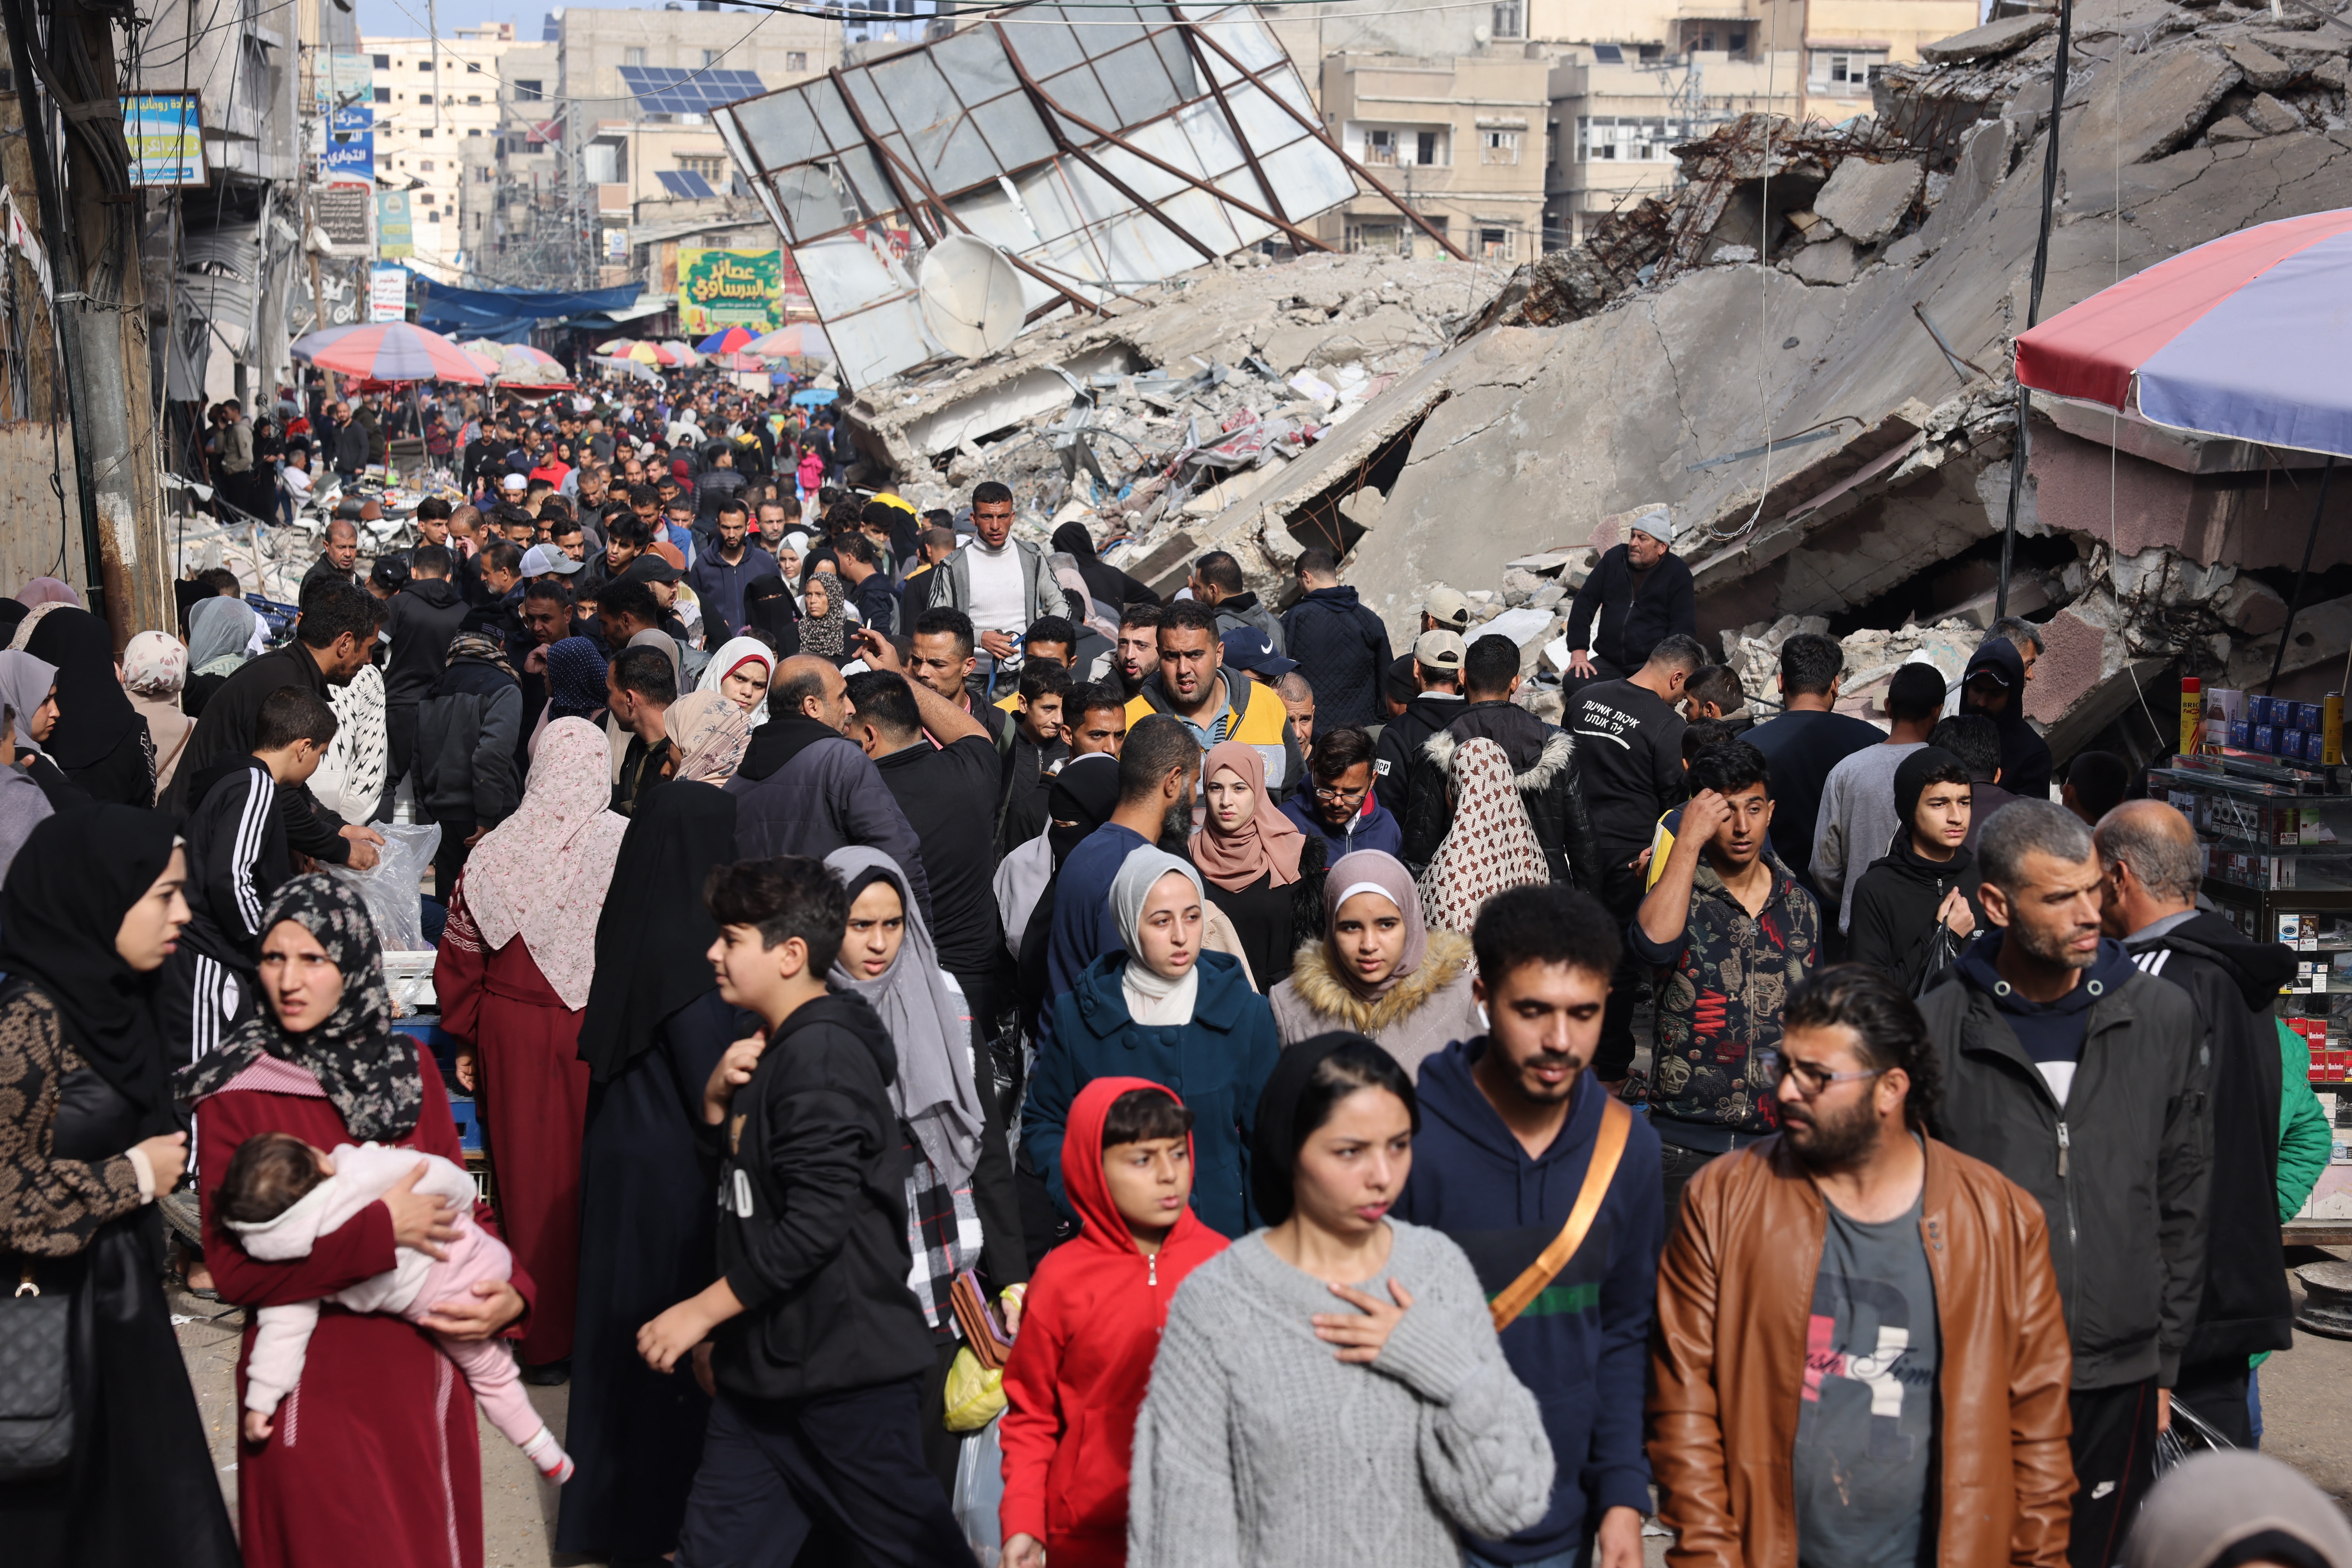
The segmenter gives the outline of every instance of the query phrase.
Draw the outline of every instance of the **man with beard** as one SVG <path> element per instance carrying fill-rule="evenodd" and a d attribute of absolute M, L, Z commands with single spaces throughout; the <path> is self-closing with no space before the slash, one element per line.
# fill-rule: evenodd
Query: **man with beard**
<path fill-rule="evenodd" d="M 1145 681 L 1159 671 L 1160 661 L 1156 639 L 1163 608 L 1160 605 L 1137 603 L 1123 605 L 1113 660 L 1115 674 L 1129 700 L 1129 718 L 1131 724 L 1153 710 L 1142 695 Z"/>
<path fill-rule="evenodd" d="M 970 680 L 976 665 L 975 631 L 964 612 L 948 607 L 925 609 L 913 624 L 906 675 L 957 706 L 984 728 L 1000 759 L 1012 750 L 1016 722 L 1012 712 L 974 700 Z"/>
<path fill-rule="evenodd" d="M 1423 1062 L 1417 1082 L 1423 1120 L 1412 1147 L 1413 1171 L 1391 1217 L 1442 1230 L 1464 1249 L 1497 1312 L 1502 1349 L 1514 1373 L 1531 1389 L 1579 1389 L 1580 1396 L 1542 1401 L 1555 1468 L 1550 1507 L 1541 1522 L 1501 1542 L 1465 1541 L 1467 1563 L 1590 1562 L 1597 1568 L 1638 1568 L 1650 1500 L 1640 1411 L 1663 1226 L 1658 1136 L 1587 1069 L 1593 1058 L 1620 942 L 1614 922 L 1594 897 L 1557 885 L 1516 887 L 1489 900 L 1475 921 L 1475 994 L 1490 1022 L 1487 1035 L 1454 1044 Z"/>
<path fill-rule="evenodd" d="M 1692 794 L 1662 873 L 1639 906 L 1628 936 L 1634 959 L 1666 973 L 1658 994 L 1651 1120 L 1664 1144 L 1663 1169 L 1668 1213 L 1690 1176 L 1712 1157 L 1757 1143 L 1776 1130 L 1769 1066 L 1780 1041 L 1782 1005 L 1790 989 L 1819 964 L 1822 921 L 1812 897 L 1767 849 L 1773 808 L 1764 755 L 1742 740 L 1705 746 L 1689 763 Z"/>
<path fill-rule="evenodd" d="M 2115 1562 L 2152 1473 L 2156 1437 L 2169 1423 L 2169 1398 L 2197 1321 L 2204 1283 L 2210 1169 L 2209 1046 L 2189 994 L 2137 968 L 2121 942 L 2102 938 L 2104 872 L 2087 826 L 2048 799 L 2018 799 L 1993 815 L 1978 837 L 1981 906 L 1990 926 L 1919 1004 L 1937 1048 L 1945 1089 L 1935 1125 L 1955 1148 L 1998 1164 L 2040 1203 L 2074 1340 L 2071 1444 L 2078 1489 L 2068 1554 L 2075 1568 L 2103 1568 Z"/>
<path fill-rule="evenodd" d="M 1773 1074 L 1780 1135 L 1714 1162 L 1690 1182 L 1660 1271 L 1647 1418 L 1662 1521 L 1675 1533 L 1667 1564 L 1780 1562 L 1902 1568 L 1922 1562 L 2055 1566 L 2065 1559 L 2074 1474 L 2067 1451 L 2069 1347 L 2042 1208 L 2000 1173 L 1926 1135 L 1937 1110 L 1941 1057 L 1916 1006 L 1877 970 L 1852 963 L 1826 970 L 1791 993 Z"/>

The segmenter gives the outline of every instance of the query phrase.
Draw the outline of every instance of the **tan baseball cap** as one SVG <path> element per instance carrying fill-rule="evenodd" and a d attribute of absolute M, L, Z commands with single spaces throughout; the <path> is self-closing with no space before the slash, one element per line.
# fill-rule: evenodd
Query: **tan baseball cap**
<path fill-rule="evenodd" d="M 1471 609 L 1469 602 L 1464 594 L 1448 586 L 1440 585 L 1431 590 L 1424 602 L 1424 613 L 1443 625 L 1459 631 L 1466 628 L 1470 620 Z"/>
<path fill-rule="evenodd" d="M 1441 629 L 1422 633 L 1414 644 L 1413 657 L 1416 663 L 1426 668 L 1458 672 L 1463 668 L 1466 655 L 1465 641 L 1457 633 Z"/>

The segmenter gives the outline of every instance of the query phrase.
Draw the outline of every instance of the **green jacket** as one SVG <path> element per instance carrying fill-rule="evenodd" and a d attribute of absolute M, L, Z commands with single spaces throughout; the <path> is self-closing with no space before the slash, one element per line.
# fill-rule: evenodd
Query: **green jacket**
<path fill-rule="evenodd" d="M 2277 1184 L 2281 1224 L 2293 1220 L 2311 1194 L 2332 1156 L 2333 1129 L 2308 1080 L 2310 1060 L 2307 1040 L 2280 1021 L 2276 1025 L 2283 1063 Z M 2251 1364 L 2259 1367 L 2270 1352 L 2252 1356 Z"/>

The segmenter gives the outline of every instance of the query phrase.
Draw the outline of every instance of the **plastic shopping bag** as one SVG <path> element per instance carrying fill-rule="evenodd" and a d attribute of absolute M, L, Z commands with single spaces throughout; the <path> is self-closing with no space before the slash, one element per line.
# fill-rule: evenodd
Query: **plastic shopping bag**
<path fill-rule="evenodd" d="M 1006 1408 L 1007 1401 L 1003 1390 L 1003 1372 L 983 1369 L 969 1345 L 960 1348 L 953 1360 L 945 1387 L 944 1424 L 950 1432 L 974 1432 L 992 1422 Z"/>
<path fill-rule="evenodd" d="M 379 849 L 377 865 L 363 872 L 339 866 L 327 868 L 330 873 L 357 890 L 367 907 L 385 952 L 414 952 L 430 946 L 423 938 L 420 883 L 437 849 L 443 830 L 438 824 L 408 825 L 383 823 L 373 825 L 385 840 Z"/>
<path fill-rule="evenodd" d="M 954 1513 L 968 1542 L 982 1568 L 997 1568 L 1002 1546 L 1000 1507 L 1003 1490 L 1003 1466 L 998 1421 L 994 1419 L 961 1444 L 952 1502 Z"/>
<path fill-rule="evenodd" d="M 2170 1403 L 2170 1422 L 2167 1430 L 2158 1436 L 2154 1458 L 2154 1471 L 2160 1477 L 2200 1452 L 2233 1450 L 2237 1445 L 2176 1396 Z"/>

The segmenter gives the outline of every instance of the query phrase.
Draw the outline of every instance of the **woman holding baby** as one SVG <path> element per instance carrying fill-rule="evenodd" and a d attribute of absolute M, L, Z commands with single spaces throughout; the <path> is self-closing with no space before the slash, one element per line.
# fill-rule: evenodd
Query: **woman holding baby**
<path fill-rule="evenodd" d="M 286 883 L 266 911 L 259 965 L 265 1012 L 177 1080 L 181 1099 L 195 1104 L 208 1261 L 223 1300 L 259 1308 L 317 1304 L 305 1343 L 272 1357 L 291 1385 L 253 1398 L 257 1336 L 268 1331 L 256 1312 L 240 1353 L 239 1535 L 249 1568 L 443 1563 L 483 1563 L 480 1460 L 467 1346 L 514 1331 L 528 1312 L 533 1288 L 520 1268 L 440 1269 L 497 1248 L 486 1205 L 453 1205 L 446 1163 L 462 1167 L 463 1152 L 438 1070 L 408 1037 L 394 1032 L 375 931 L 359 897 L 325 875 L 310 874 Z M 233 1152 L 268 1134 L 287 1134 L 316 1153 L 297 1157 L 279 1138 L 276 1170 L 239 1168 Z M 374 1143 L 420 1155 L 408 1175 L 383 1184 L 383 1157 L 335 1159 L 336 1148 Z M 290 1247 L 256 1246 L 255 1230 L 283 1214 L 289 1226 L 310 1223 Z M 257 1179 L 225 1205 L 221 1185 L 234 1168 Z M 448 1279 L 466 1280 L 452 1299 L 436 1299 Z M 377 1187 L 351 1192 L 373 1170 Z"/>
<path fill-rule="evenodd" d="M 172 1563 L 188 1568 L 235 1568 L 238 1553 L 160 1282 L 164 1234 L 153 1199 L 178 1184 L 186 1163 L 155 1005 L 156 978 L 190 912 L 180 892 L 186 870 L 168 816 L 117 804 L 64 810 L 34 826 L 0 888 L 0 1296 L 7 1297 L 7 1375 L 0 1380 L 0 1556 L 14 1568 L 126 1568 Z"/>

